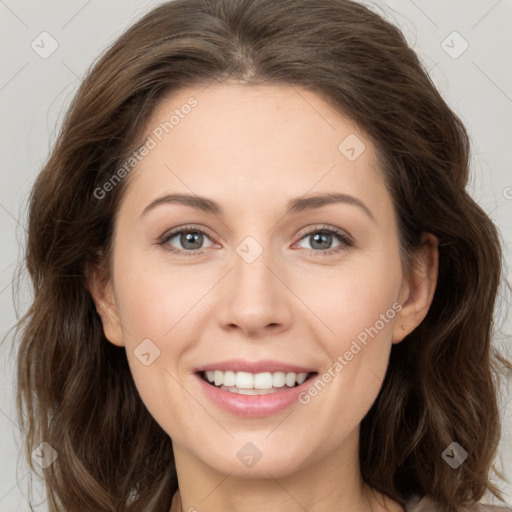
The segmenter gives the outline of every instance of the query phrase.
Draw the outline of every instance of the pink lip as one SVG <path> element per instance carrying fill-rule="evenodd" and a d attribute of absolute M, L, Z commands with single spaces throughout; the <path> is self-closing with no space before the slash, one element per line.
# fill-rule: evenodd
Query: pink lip
<path fill-rule="evenodd" d="M 251 417 L 259 417 L 270 416 L 278 413 L 288 408 L 298 401 L 299 395 L 312 385 L 313 380 L 317 377 L 317 374 L 313 375 L 300 385 L 292 388 L 287 388 L 278 392 L 262 395 L 243 395 L 224 390 L 210 384 L 204 380 L 200 373 L 195 373 L 194 376 L 197 380 L 202 391 L 206 396 L 210 400 L 221 409 L 238 416 Z"/>
<path fill-rule="evenodd" d="M 219 370 L 222 371 L 235 371 L 233 372 L 244 371 L 252 373 L 272 372 L 283 371 L 287 373 L 293 372 L 298 373 L 311 373 L 316 371 L 315 369 L 292 365 L 287 363 L 270 360 L 254 361 L 249 361 L 238 359 L 232 359 L 204 365 L 195 369 L 196 372 Z"/>

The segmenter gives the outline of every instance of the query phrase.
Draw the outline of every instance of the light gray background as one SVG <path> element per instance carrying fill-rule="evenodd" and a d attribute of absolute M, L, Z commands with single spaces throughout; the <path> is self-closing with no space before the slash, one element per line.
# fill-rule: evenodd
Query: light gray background
<path fill-rule="evenodd" d="M 1 229 L 0 276 L 0 336 L 4 336 L 26 306 L 30 298 L 26 281 L 22 281 L 22 293 L 15 308 L 12 295 L 13 273 L 23 251 L 24 227 L 28 191 L 54 140 L 62 117 L 87 68 L 105 47 L 118 37 L 126 27 L 159 2 L 144 0 L 78 0 L 52 1 L 0 0 L 1 51 L 0 84 L 1 131 L 0 140 L 0 225 Z M 375 2 L 373 7 L 402 28 L 407 38 L 422 58 L 434 81 L 448 102 L 466 125 L 473 143 L 471 192 L 500 228 L 505 244 L 506 267 L 511 268 L 512 233 L 512 0 L 392 0 Z M 0 348 L 0 512 L 29 511 L 26 499 L 29 480 L 26 465 L 20 457 L 21 434 L 17 426 L 14 405 L 14 355 L 4 343 Z M 498 466 L 512 479 L 512 402 L 510 392 L 504 387 L 501 405 L 505 418 Z M 502 301 L 498 320 L 502 331 L 495 341 L 510 355 L 512 323 L 504 314 L 510 305 Z M 51 41 L 41 32 L 48 32 L 59 46 L 53 54 L 44 59 L 31 48 L 33 41 L 49 50 Z M 512 504 L 512 486 L 499 481 L 508 502 Z M 43 498 L 40 487 L 35 486 L 34 494 Z M 465 40 L 469 46 L 460 56 Z M 47 510 L 44 504 L 36 510 Z"/>

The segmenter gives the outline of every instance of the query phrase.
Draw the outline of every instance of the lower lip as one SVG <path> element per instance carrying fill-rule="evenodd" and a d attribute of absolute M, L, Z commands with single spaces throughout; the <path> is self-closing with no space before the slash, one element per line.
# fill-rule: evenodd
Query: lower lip
<path fill-rule="evenodd" d="M 299 386 L 272 393 L 260 395 L 243 395 L 224 390 L 209 384 L 204 380 L 200 374 L 195 374 L 201 388 L 207 397 L 219 407 L 235 415 L 249 417 L 258 417 L 269 416 L 280 412 L 286 409 L 298 401 L 298 395 L 309 387 L 316 374 L 314 374 Z"/>

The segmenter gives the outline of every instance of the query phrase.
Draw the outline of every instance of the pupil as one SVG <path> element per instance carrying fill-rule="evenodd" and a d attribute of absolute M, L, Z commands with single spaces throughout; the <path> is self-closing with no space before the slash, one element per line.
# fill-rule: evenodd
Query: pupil
<path fill-rule="evenodd" d="M 313 241 L 311 244 L 312 248 L 323 249 L 329 248 L 330 244 L 332 240 L 332 235 L 328 233 L 317 233 L 313 235 L 312 234 Z M 321 246 L 315 246 L 315 244 L 319 244 Z M 321 244 L 323 241 L 324 245 L 322 246 Z M 325 244 L 327 241 L 327 247 Z"/>
<path fill-rule="evenodd" d="M 202 234 L 197 232 L 189 232 L 181 235 L 181 241 L 183 248 L 194 250 L 199 248 L 202 244 Z M 194 241 L 196 245 L 194 247 Z M 191 243 L 191 246 L 187 245 Z"/>

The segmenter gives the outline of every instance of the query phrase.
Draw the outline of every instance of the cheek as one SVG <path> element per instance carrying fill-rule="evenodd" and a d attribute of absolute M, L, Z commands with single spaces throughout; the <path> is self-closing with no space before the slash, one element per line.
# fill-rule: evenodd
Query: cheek
<path fill-rule="evenodd" d="M 324 421 L 329 422 L 341 417 L 354 426 L 366 413 L 377 396 L 387 369 L 392 342 L 393 327 L 401 307 L 397 302 L 402 276 L 399 257 L 390 253 L 388 257 L 369 258 L 336 270 L 327 278 L 311 280 L 316 282 L 317 289 L 323 292 L 311 294 L 308 303 L 321 320 L 315 337 L 322 343 L 324 352 L 329 355 L 320 375 L 321 383 L 317 387 L 322 398 L 316 400 L 316 391 L 312 389 L 312 395 L 304 396 L 304 404 L 311 398 L 315 414 Z"/>
<path fill-rule="evenodd" d="M 402 278 L 401 268 L 399 258 L 365 258 L 351 264 L 343 265 L 327 273 L 319 272 L 301 281 L 301 292 L 304 300 L 325 326 L 326 339 L 336 340 L 331 348 L 338 350 L 345 348 L 347 342 L 358 337 L 363 338 L 366 330 L 376 326 L 384 337 L 389 337 L 396 317 L 397 304 Z"/>
<path fill-rule="evenodd" d="M 179 267 L 172 268 L 169 264 L 154 263 L 142 254 L 138 257 L 131 250 L 128 258 L 122 256 L 123 251 L 119 250 L 117 258 L 114 263 L 115 273 L 114 278 L 119 315 L 122 323 L 126 352 L 132 375 L 141 398 L 158 423 L 167 430 L 171 422 L 168 410 L 196 409 L 194 404 L 187 404 L 190 398 L 177 381 L 180 377 L 180 361 L 193 344 L 195 320 L 201 313 L 202 309 L 200 300 L 211 286 L 211 275 L 198 276 L 198 271 Z M 161 408 L 164 402 L 169 408 Z"/>
<path fill-rule="evenodd" d="M 182 322 L 187 324 L 200 308 L 201 297 L 207 292 L 211 278 L 211 273 L 201 278 L 200 270 L 182 267 L 161 263 L 151 263 L 151 259 L 142 255 L 138 258 L 134 257 L 128 258 L 118 257 L 115 277 L 116 283 L 116 297 L 120 316 L 128 338 L 126 342 L 132 344 L 142 337 L 163 340 L 169 337 L 176 328 L 183 328 Z"/>

